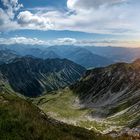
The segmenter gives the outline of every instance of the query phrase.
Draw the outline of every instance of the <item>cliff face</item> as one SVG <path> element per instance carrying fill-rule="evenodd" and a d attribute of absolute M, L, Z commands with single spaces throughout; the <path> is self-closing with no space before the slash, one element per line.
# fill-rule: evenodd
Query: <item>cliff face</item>
<path fill-rule="evenodd" d="M 49 59 L 45 60 L 27 57 L 23 57 L 25 58 L 21 58 L 15 59 L 12 63 L 6 64 L 4 64 L 0 66 L 0 75 L 4 82 L 7 82 L 11 86 L 14 91 L 21 93 L 27 96 L 36 96 L 41 94 L 45 91 L 50 92 L 48 91 L 56 90 L 72 84 L 81 77 L 81 75 L 85 72 L 85 68 L 70 61 L 65 59 Z"/>

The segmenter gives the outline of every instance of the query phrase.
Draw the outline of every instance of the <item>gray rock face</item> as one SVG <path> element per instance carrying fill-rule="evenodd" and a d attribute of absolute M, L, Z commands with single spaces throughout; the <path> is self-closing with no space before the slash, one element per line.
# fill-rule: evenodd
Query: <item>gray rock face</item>
<path fill-rule="evenodd" d="M 107 118 L 108 117 L 119 118 L 119 122 L 121 120 L 120 118 L 126 119 L 124 121 L 128 122 L 127 125 L 131 127 L 136 126 L 140 124 L 139 117 L 140 119 L 140 65 L 140 59 L 139 59 L 130 64 L 125 63 L 121 63 L 116 64 L 103 68 L 99 68 L 87 71 L 86 73 L 80 81 L 71 87 L 71 88 L 79 97 L 82 105 L 83 103 L 86 108 L 89 108 L 94 109 L 92 116 L 95 117 Z"/>

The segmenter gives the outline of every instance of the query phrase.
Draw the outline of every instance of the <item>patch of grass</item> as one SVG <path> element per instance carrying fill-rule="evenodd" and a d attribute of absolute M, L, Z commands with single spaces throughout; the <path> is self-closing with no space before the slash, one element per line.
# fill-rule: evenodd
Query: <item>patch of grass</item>
<path fill-rule="evenodd" d="M 45 112 L 47 113 L 51 113 L 55 115 L 56 118 L 73 119 L 72 120 L 83 117 L 84 116 L 91 110 L 87 109 L 82 108 L 84 109 L 82 109 L 78 107 L 76 107 L 75 102 L 76 96 L 68 89 L 66 89 L 62 91 L 57 92 L 59 93 L 48 94 L 44 96 L 38 98 L 33 102 L 36 104 Z"/>

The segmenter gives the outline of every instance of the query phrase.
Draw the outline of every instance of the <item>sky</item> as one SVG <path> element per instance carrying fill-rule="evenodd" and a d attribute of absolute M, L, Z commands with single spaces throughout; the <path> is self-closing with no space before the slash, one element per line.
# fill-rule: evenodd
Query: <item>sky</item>
<path fill-rule="evenodd" d="M 34 45 L 36 44 L 49 46 L 52 45 L 63 45 L 104 46 L 134 47 L 140 47 L 140 0 L 27 0 L 0 0 L 0 44 L 5 44 L 9 45 L 12 44 L 30 44 Z"/>

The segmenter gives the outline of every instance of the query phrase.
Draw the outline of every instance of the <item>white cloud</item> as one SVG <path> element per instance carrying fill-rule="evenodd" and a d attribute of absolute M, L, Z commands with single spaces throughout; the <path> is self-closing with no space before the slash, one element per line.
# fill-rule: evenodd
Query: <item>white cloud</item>
<path fill-rule="evenodd" d="M 27 28 L 36 29 L 45 30 L 52 29 L 53 27 L 53 25 L 49 19 L 42 16 L 40 16 L 36 14 L 32 14 L 31 12 L 27 11 L 23 11 L 22 13 L 21 11 L 17 17 L 18 21 L 21 26 L 26 28 L 27 26 Z"/>
<path fill-rule="evenodd" d="M 140 41 L 138 40 L 118 40 L 112 39 L 96 40 L 93 39 L 89 40 L 78 40 L 74 38 L 60 38 L 53 40 L 46 40 L 48 41 L 38 39 L 36 38 L 17 37 L 12 37 L 7 39 L 5 38 L 0 38 L 0 44 L 5 45 L 23 44 L 26 45 L 42 45 L 47 47 L 48 46 L 52 46 L 56 45 L 60 46 L 63 45 L 67 45 L 84 46 L 108 46 L 119 47 L 117 46 L 122 47 L 140 47 Z"/>
<path fill-rule="evenodd" d="M 59 38 L 57 39 L 52 41 L 48 41 L 48 44 L 53 45 L 75 45 L 77 42 L 77 40 L 73 38 Z"/>
<path fill-rule="evenodd" d="M 1 0 L 3 4 L 4 8 L 5 6 L 5 11 L 9 18 L 12 19 L 15 17 L 15 12 L 18 11 L 22 6 L 23 8 L 23 5 L 18 3 L 18 0 Z"/>
<path fill-rule="evenodd" d="M 19 29 L 19 26 L 16 20 L 14 19 L 18 10 L 23 6 L 22 4 L 18 4 L 18 0 L 1 0 L 1 1 L 3 5 L 4 9 L 0 8 L 0 31 L 6 31 Z"/>
<path fill-rule="evenodd" d="M 7 45 L 19 44 L 32 45 L 42 45 L 46 44 L 46 42 L 42 40 L 36 39 L 38 38 L 33 38 L 19 37 L 12 37 L 7 39 L 5 38 L 0 38 L 0 44 Z"/>
<path fill-rule="evenodd" d="M 140 29 L 139 27 L 140 23 L 140 19 L 138 18 L 140 15 L 140 7 L 137 5 L 140 4 L 138 0 L 133 1 L 131 0 L 80 0 L 68 0 L 67 3 L 67 7 L 70 9 L 66 12 L 64 12 L 52 10 L 48 11 L 40 10 L 33 15 L 42 18 L 49 19 L 51 22 L 51 29 L 54 30 L 62 30 L 81 31 L 91 33 L 111 34 L 122 35 L 140 35 Z M 47 28 L 42 28 L 42 30 L 47 30 Z"/>
<path fill-rule="evenodd" d="M 15 30 L 15 29 L 19 28 L 19 26 L 16 21 L 12 21 L 7 14 L 8 13 L 4 13 L 6 12 L 1 8 L 0 9 L 0 31 L 2 32 L 3 30 L 3 32 L 11 30 Z"/>
<path fill-rule="evenodd" d="M 0 44 L 7 45 L 19 44 L 32 45 L 44 45 L 48 46 L 57 45 L 75 45 L 77 42 L 77 40 L 73 38 L 60 38 L 53 40 L 48 40 L 46 41 L 35 38 L 18 37 L 12 37 L 10 38 L 0 38 Z"/>
<path fill-rule="evenodd" d="M 68 18 L 71 19 L 71 23 L 73 20 L 75 23 L 73 27 L 74 30 L 75 28 L 79 31 L 83 31 L 96 33 L 115 34 L 140 34 L 140 28 L 138 27 L 140 23 L 140 21 L 138 17 L 140 16 L 140 6 L 137 6 L 140 4 L 139 0 L 134 0 L 136 1 L 130 0 L 68 0 L 67 2 L 68 8 L 76 12 Z"/>

